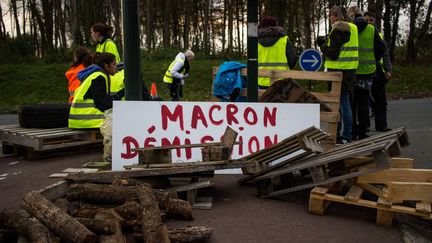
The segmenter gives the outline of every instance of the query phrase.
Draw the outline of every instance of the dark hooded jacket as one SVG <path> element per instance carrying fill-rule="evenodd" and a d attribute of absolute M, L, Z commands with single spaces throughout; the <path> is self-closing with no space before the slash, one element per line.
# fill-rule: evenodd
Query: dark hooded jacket
<path fill-rule="evenodd" d="M 258 41 L 261 45 L 265 47 L 269 47 L 273 45 L 282 37 L 286 36 L 286 34 L 282 27 L 278 26 L 271 26 L 273 27 L 259 28 L 258 31 Z M 287 63 L 290 69 L 293 69 L 295 66 L 297 61 L 297 57 L 296 52 L 292 44 L 288 39 L 286 47 L 286 51 Z"/>
<path fill-rule="evenodd" d="M 324 58 L 332 60 L 336 60 L 338 58 L 343 44 L 349 42 L 350 38 L 350 27 L 348 23 L 344 21 L 336 21 L 332 26 L 332 30 L 330 36 L 328 37 L 330 40 L 330 46 L 328 46 L 324 40 L 319 43 L 321 51 L 323 54 Z M 341 89 L 342 93 L 348 92 L 348 93 L 352 94 L 356 77 L 355 74 L 355 69 L 350 70 L 346 70 L 328 69 L 330 71 L 340 71 L 343 73 L 343 77 Z"/>
<path fill-rule="evenodd" d="M 111 109 L 113 105 L 113 100 L 120 100 L 124 95 L 124 88 L 120 91 L 114 96 L 110 96 L 110 94 L 106 92 L 107 88 L 107 84 L 105 79 L 102 75 L 98 75 L 95 79 L 93 79 L 90 86 L 82 98 L 87 99 L 93 99 L 94 101 L 95 107 L 99 110 L 103 112 L 108 109 Z M 100 66 L 94 64 L 79 72 L 77 76 L 81 83 L 89 76 L 93 73 L 97 71 L 105 72 Z M 110 75 L 106 74 L 108 78 L 109 80 L 109 76 Z M 110 83 L 108 80 L 108 85 Z"/>
<path fill-rule="evenodd" d="M 375 27 L 374 40 L 374 52 L 375 60 L 378 62 L 383 56 L 385 52 L 389 52 L 386 44 L 384 40 L 380 37 L 379 33 Z M 368 24 L 364 19 L 364 18 L 360 16 L 355 18 L 353 22 L 357 27 L 359 35 L 364 31 Z M 366 79 L 373 78 L 376 76 L 376 72 L 371 74 L 357 74 L 357 79 Z"/>

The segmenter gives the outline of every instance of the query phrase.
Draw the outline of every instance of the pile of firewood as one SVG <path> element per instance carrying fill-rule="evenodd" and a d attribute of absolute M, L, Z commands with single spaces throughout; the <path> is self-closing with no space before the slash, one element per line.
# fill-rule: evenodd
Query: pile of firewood
<path fill-rule="evenodd" d="M 204 226 L 189 227 L 180 229 L 168 230 L 164 220 L 171 218 L 189 220 L 193 219 L 191 206 L 189 202 L 177 198 L 177 194 L 155 190 L 148 184 L 132 186 L 103 185 L 99 184 L 71 184 L 68 189 L 66 197 L 57 199 L 52 202 L 45 197 L 38 191 L 29 192 L 24 197 L 22 203 L 22 209 L 12 213 L 5 210 L 0 211 L 0 227 L 15 231 L 31 240 L 31 242 L 155 242 L 205 242 L 209 240 L 212 234 L 212 228 Z"/>

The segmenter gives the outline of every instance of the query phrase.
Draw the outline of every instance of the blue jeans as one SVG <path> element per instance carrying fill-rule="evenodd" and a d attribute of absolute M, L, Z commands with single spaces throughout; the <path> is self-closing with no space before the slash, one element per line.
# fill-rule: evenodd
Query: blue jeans
<path fill-rule="evenodd" d="M 349 93 L 341 93 L 340 102 L 340 108 L 339 110 L 341 119 L 338 126 L 337 137 L 338 141 L 339 140 L 343 139 L 348 141 L 349 143 L 352 139 L 352 133 L 353 119 L 351 107 L 350 97 Z"/>

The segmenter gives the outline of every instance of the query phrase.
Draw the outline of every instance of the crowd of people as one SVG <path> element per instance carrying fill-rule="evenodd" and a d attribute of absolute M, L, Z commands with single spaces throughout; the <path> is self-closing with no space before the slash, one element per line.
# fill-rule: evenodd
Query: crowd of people
<path fill-rule="evenodd" d="M 347 12 L 343 7 L 335 6 L 330 9 L 329 16 L 332 28 L 326 36 L 319 36 L 317 41 L 324 58 L 324 66 L 327 71 L 340 71 L 343 75 L 340 100 L 340 119 L 337 135 L 337 143 L 345 143 L 368 137 L 367 133 L 370 129 L 370 113 L 375 116 L 375 131 L 388 131 L 386 111 L 387 107 L 385 86 L 392 73 L 392 66 L 390 60 L 388 47 L 375 25 L 375 17 L 373 13 L 368 12 L 363 15 L 357 6 L 350 7 Z M 69 121 L 69 128 L 98 128 L 104 120 L 104 112 L 111 109 L 114 101 L 124 99 L 125 94 L 123 65 L 115 43 L 111 38 L 113 28 L 104 24 L 98 23 L 91 27 L 91 37 L 97 44 L 96 52 L 92 54 L 87 48 L 80 47 L 74 50 L 72 65 L 65 75 L 69 81 L 69 101 L 71 105 Z M 283 28 L 278 25 L 277 18 L 269 16 L 262 19 L 258 26 L 258 69 L 290 70 L 296 65 L 297 55 L 293 45 Z M 190 66 L 195 56 L 192 51 L 179 52 L 164 74 L 163 80 L 167 85 L 172 101 L 179 101 L 183 96 L 183 85 L 189 77 Z M 258 77 L 258 88 L 267 89 L 271 84 L 269 78 Z M 144 96 L 149 96 L 144 84 L 143 92 Z"/>
<path fill-rule="evenodd" d="M 367 133 L 370 129 L 370 113 L 375 115 L 375 131 L 389 131 L 387 124 L 387 107 L 385 86 L 392 73 L 392 66 L 389 55 L 389 51 L 386 43 L 375 26 L 375 15 L 369 11 L 363 15 L 357 6 L 350 7 L 348 11 L 342 7 L 334 6 L 330 11 L 329 16 L 332 27 L 330 33 L 325 36 L 319 36 L 317 41 L 325 61 L 324 66 L 327 71 L 340 71 L 343 75 L 340 100 L 340 120 L 337 133 L 337 143 L 346 143 L 368 137 Z M 276 17 L 265 17 L 258 26 L 258 69 L 289 70 L 295 66 L 297 59 L 294 48 L 284 30 L 279 26 Z M 259 88 L 264 89 L 269 87 L 270 79 L 259 77 L 258 82 Z"/>

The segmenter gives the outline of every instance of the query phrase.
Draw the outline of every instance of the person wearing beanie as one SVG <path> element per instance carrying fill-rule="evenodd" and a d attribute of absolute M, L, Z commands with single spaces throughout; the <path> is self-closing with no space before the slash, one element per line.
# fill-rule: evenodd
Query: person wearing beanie
<path fill-rule="evenodd" d="M 278 20 L 274 17 L 269 16 L 262 19 L 258 26 L 258 69 L 281 70 L 288 70 L 294 68 L 297 61 L 297 57 L 295 49 L 282 27 L 278 25 Z M 267 88 L 271 85 L 270 78 L 258 77 L 258 82 L 259 88 L 263 89 Z"/>
<path fill-rule="evenodd" d="M 369 100 L 372 83 L 376 76 L 376 64 L 382 57 L 385 52 L 387 52 L 387 47 L 384 41 L 380 36 L 376 28 L 372 25 L 367 23 L 363 17 L 360 8 L 356 6 L 353 6 L 348 9 L 348 15 L 351 21 L 357 26 L 359 38 L 359 65 L 356 71 L 356 82 L 354 87 L 353 106 L 352 104 L 353 114 L 353 132 L 352 139 L 362 139 L 368 137 L 366 132 L 369 125 L 370 125 L 369 110 Z"/>
<path fill-rule="evenodd" d="M 185 51 L 187 52 L 182 53 L 182 52 L 178 53 L 174 61 L 170 65 L 163 78 L 163 81 L 167 84 L 170 94 L 172 101 L 179 101 L 182 96 L 183 98 L 183 86 L 185 83 L 185 79 L 189 78 L 190 63 L 194 60 L 195 54 L 190 50 Z"/>
<path fill-rule="evenodd" d="M 339 111 L 341 119 L 338 126 L 337 135 L 337 143 L 346 143 L 352 141 L 352 131 L 353 121 L 351 105 L 354 84 L 356 79 L 356 70 L 358 66 L 358 33 L 356 25 L 346 22 L 347 17 L 345 8 L 335 6 L 331 8 L 329 15 L 332 27 L 327 39 L 318 38 L 318 44 L 325 59 L 324 66 L 329 71 L 341 71 L 343 75 L 342 86 L 341 84 L 340 107 Z"/>

